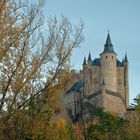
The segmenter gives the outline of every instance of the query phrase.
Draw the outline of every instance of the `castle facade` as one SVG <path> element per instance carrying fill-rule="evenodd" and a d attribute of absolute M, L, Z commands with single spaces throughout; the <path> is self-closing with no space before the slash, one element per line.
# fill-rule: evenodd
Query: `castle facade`
<path fill-rule="evenodd" d="M 76 117 L 80 116 L 81 110 L 84 115 L 84 118 L 87 120 L 92 118 L 92 113 L 96 107 L 102 107 L 105 111 L 122 115 L 126 112 L 129 105 L 129 91 L 128 70 L 128 61 L 126 53 L 125 56 L 123 60 L 121 61 L 117 58 L 117 54 L 114 50 L 113 46 L 109 32 L 108 33 L 107 37 L 103 52 L 101 53 L 99 58 L 92 59 L 91 57 L 91 53 L 89 53 L 88 59 L 84 58 L 83 64 L 83 68 L 79 74 L 73 74 L 78 78 L 74 78 L 77 80 L 73 80 L 73 84 L 69 89 L 64 96 L 64 103 L 65 107 L 68 112 L 68 114 L 76 119 Z"/>

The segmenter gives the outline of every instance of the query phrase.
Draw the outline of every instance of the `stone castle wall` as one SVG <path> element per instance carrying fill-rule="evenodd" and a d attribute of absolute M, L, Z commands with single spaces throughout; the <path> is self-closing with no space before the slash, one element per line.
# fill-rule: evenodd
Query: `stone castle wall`
<path fill-rule="evenodd" d="M 89 96 L 99 90 L 100 90 L 100 67 L 96 66 L 91 66 L 93 67 L 87 67 L 84 71 L 84 94 L 87 96 Z"/>
<path fill-rule="evenodd" d="M 117 70 L 117 92 L 120 93 L 124 100 L 125 100 L 125 91 L 124 78 L 124 67 L 118 67 Z"/>
<path fill-rule="evenodd" d="M 104 94 L 103 97 L 103 101 L 104 111 L 114 113 L 121 115 L 122 113 L 122 116 L 125 112 L 126 114 L 126 109 L 125 105 L 123 101 L 120 97 L 109 95 L 111 94 Z"/>

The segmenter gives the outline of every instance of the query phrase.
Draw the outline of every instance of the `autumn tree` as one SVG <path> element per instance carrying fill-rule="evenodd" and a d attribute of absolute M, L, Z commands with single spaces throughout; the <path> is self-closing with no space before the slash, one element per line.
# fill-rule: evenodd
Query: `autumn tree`
<path fill-rule="evenodd" d="M 69 60 L 73 49 L 79 46 L 83 38 L 82 33 L 82 24 L 74 26 L 69 22 L 67 18 L 63 17 L 59 20 L 55 17 L 47 20 L 47 24 L 44 26 L 44 18 L 42 10 L 42 7 L 44 4 L 42 0 L 38 1 L 38 3 L 29 5 L 23 1 L 19 1 L 9 0 L 11 1 L 2 0 L 0 3 L 0 133 L 1 139 L 9 139 L 13 140 L 18 139 L 47 139 L 47 130 L 49 129 L 50 121 L 54 112 L 59 106 L 59 97 L 63 89 L 69 78 L 65 73 L 70 69 Z"/>

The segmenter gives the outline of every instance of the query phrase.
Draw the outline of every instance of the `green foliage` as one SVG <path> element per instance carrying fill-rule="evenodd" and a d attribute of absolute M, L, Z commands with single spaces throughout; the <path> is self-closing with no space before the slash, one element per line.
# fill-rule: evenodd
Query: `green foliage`
<path fill-rule="evenodd" d="M 137 107 L 136 105 L 136 110 L 139 115 L 139 119 L 140 117 L 140 95 L 138 95 L 136 99 Z"/>
<path fill-rule="evenodd" d="M 70 138 L 70 140 L 77 140 L 75 135 L 74 132 L 71 121 L 69 121 L 68 120 L 66 128 L 67 126 L 68 129 L 68 134 Z"/>
<path fill-rule="evenodd" d="M 89 140 L 94 140 L 92 139 L 98 140 L 102 139 L 104 136 L 104 139 L 110 139 L 108 138 L 115 139 L 119 139 L 121 137 L 122 133 L 125 133 L 125 131 L 124 131 L 127 126 L 128 122 L 126 119 L 115 116 L 113 116 L 113 115 L 106 112 L 102 112 L 104 111 L 100 108 L 99 107 L 96 111 L 95 115 L 96 117 L 97 123 L 95 124 L 91 124 L 87 129 L 87 135 Z"/>
<path fill-rule="evenodd" d="M 140 130 L 140 95 L 139 95 L 134 99 L 135 103 L 134 105 L 133 103 L 133 109 L 136 109 L 132 111 L 129 111 L 128 120 L 129 118 L 129 125 L 127 127 L 127 139 L 130 140 L 139 140 L 140 138 L 140 132 L 139 134 Z"/>

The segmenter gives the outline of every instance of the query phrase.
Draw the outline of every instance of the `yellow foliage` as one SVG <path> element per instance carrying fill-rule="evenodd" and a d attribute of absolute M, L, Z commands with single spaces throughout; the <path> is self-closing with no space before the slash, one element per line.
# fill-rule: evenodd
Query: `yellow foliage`
<path fill-rule="evenodd" d="M 6 5 L 6 0 L 1 0 L 0 3 L 0 18 L 1 20 L 1 16 L 2 16 L 4 11 L 3 11 Z"/>
<path fill-rule="evenodd" d="M 63 74 L 60 72 L 64 69 L 68 70 L 69 66 L 69 59 L 73 48 L 77 47 L 82 40 L 81 33 L 82 29 L 78 26 L 77 30 L 70 30 L 70 23 L 63 17 L 60 22 L 55 19 L 51 20 L 48 26 L 47 31 L 47 38 L 44 34 L 44 28 L 41 28 L 43 21 L 41 8 L 40 1 L 38 5 L 32 5 L 30 6 L 22 1 L 23 3 L 13 0 L 8 1 L 4 0 L 0 0 L 0 65 L 1 63 L 0 72 L 0 137 L 3 139 L 31 139 L 35 140 L 39 139 L 52 140 L 70 140 L 69 131 L 68 133 L 67 123 L 64 118 L 60 118 L 56 125 L 52 120 L 52 115 L 54 111 L 61 108 L 60 101 L 62 96 L 63 90 L 68 82 L 69 76 L 68 74 Z M 45 68 L 45 71 L 42 69 Z M 44 0 L 40 0 L 41 2 Z"/>
<path fill-rule="evenodd" d="M 60 118 L 57 124 L 57 129 L 65 129 L 66 126 L 64 118 Z"/>
<path fill-rule="evenodd" d="M 83 132 L 82 126 L 80 126 L 77 124 L 73 124 L 72 127 L 73 125 L 73 130 L 76 137 L 76 140 L 85 140 Z"/>

